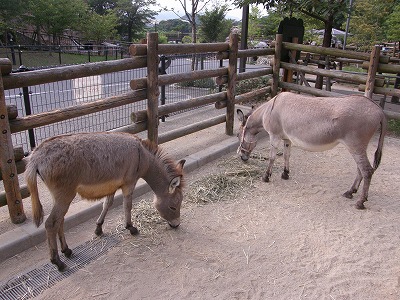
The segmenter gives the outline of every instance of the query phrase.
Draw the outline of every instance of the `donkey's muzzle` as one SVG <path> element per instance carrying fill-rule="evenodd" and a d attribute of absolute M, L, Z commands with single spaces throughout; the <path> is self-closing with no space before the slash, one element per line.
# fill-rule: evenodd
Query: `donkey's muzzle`
<path fill-rule="evenodd" d="M 175 219 L 170 221 L 168 221 L 169 226 L 172 228 L 177 228 L 180 224 L 180 218 Z"/>
<path fill-rule="evenodd" d="M 249 156 L 242 153 L 240 156 L 241 160 L 245 162 L 248 161 L 249 157 Z"/>

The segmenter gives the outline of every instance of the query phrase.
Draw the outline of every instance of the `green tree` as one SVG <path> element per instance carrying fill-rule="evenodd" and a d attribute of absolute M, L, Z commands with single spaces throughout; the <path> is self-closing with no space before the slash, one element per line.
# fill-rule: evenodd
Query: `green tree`
<path fill-rule="evenodd" d="M 332 38 L 332 29 L 335 27 L 339 27 L 344 21 L 347 10 L 347 0 L 322 0 L 318 1 L 314 0 L 281 0 L 283 1 L 275 0 L 234 0 L 235 4 L 241 7 L 246 4 L 263 4 L 266 9 L 276 8 L 282 11 L 289 12 L 291 16 L 293 12 L 297 12 L 313 18 L 324 23 L 324 36 L 322 46 L 325 47 L 330 47 Z M 317 76 L 315 87 L 321 89 L 323 82 L 323 76 Z M 324 67 L 324 65 L 319 65 L 320 69 Z"/>
<path fill-rule="evenodd" d="M 40 32 L 42 29 L 51 37 L 54 44 L 59 44 L 57 37 L 61 35 L 66 29 L 74 29 L 79 28 L 82 18 L 86 13 L 88 8 L 86 4 L 83 0 L 71 0 L 67 1 L 51 0 L 31 0 L 27 3 L 30 13 L 26 15 L 29 23 L 35 27 L 38 37 L 38 43 L 40 43 Z"/>
<path fill-rule="evenodd" d="M 226 26 L 226 22 L 224 22 L 228 9 L 226 5 L 219 6 L 214 6 L 210 11 L 206 9 L 204 14 L 199 15 L 200 26 L 199 35 L 202 42 L 210 43 L 213 42 L 224 41 L 226 37 L 220 34 L 224 32 L 224 26 Z"/>
<path fill-rule="evenodd" d="M 24 0 L 0 0 L 0 35 L 3 36 L 2 40 L 6 45 L 11 41 L 6 37 L 10 35 L 12 29 L 17 29 L 23 22 L 23 14 L 25 13 L 25 9 Z"/>
<path fill-rule="evenodd" d="M 86 40 L 90 40 L 95 41 L 96 44 L 101 44 L 104 40 L 116 39 L 117 33 L 118 20 L 116 16 L 113 12 L 109 12 L 108 14 L 100 15 L 94 12 L 89 12 L 84 19 L 81 29 L 83 36 Z"/>
<path fill-rule="evenodd" d="M 387 28 L 386 33 L 387 39 L 391 41 L 400 41 L 400 29 L 399 31 L 400 25 L 400 3 L 399 3 L 394 6 L 393 10 L 389 16 L 387 18 L 385 23 Z"/>
<path fill-rule="evenodd" d="M 386 40 L 386 36 L 385 32 L 386 26 L 386 21 L 392 11 L 394 0 L 359 0 L 354 3 L 353 13 L 350 26 L 352 36 L 348 39 L 352 42 L 356 44 L 363 49 L 368 49 L 375 44 Z"/>
<path fill-rule="evenodd" d="M 153 10 L 150 9 L 150 6 L 156 4 L 156 0 L 117 0 L 116 6 L 114 10 L 119 20 L 119 26 L 118 30 L 120 35 L 130 42 L 143 36 L 143 32 L 145 31 L 146 25 L 153 22 L 154 17 L 157 13 Z"/>
<path fill-rule="evenodd" d="M 104 15 L 109 13 L 110 11 L 114 9 L 116 5 L 116 1 L 102 0 L 86 0 L 88 4 L 92 11 L 100 15 Z"/>
<path fill-rule="evenodd" d="M 275 10 L 271 10 L 273 11 L 269 11 L 267 16 L 262 17 L 260 21 L 260 26 L 262 30 L 262 36 L 263 36 L 270 39 L 274 39 L 276 34 L 277 33 L 280 22 L 282 21 L 284 16 L 279 12 Z"/>
<path fill-rule="evenodd" d="M 199 14 L 207 5 L 211 0 L 189 0 L 189 5 L 186 0 L 177 0 L 181 5 L 184 11 L 185 16 L 179 16 L 172 8 L 171 10 L 180 18 L 190 23 L 192 31 L 192 43 L 196 43 L 197 41 L 197 19 Z M 192 70 L 194 66 L 192 64 Z"/>
<path fill-rule="evenodd" d="M 191 28 L 189 23 L 184 21 L 180 19 L 172 19 L 170 20 L 163 20 L 159 22 L 157 26 L 160 31 L 167 32 L 179 32 L 186 33 L 190 32 Z"/>
<path fill-rule="evenodd" d="M 250 9 L 249 16 L 248 31 L 248 35 L 250 39 L 254 39 L 258 37 L 263 36 L 262 20 L 263 16 L 262 17 L 261 10 L 256 6 L 251 4 Z"/>
<path fill-rule="evenodd" d="M 330 47 L 332 36 L 332 28 L 336 27 L 338 28 L 344 22 L 347 9 L 347 0 L 322 0 L 318 1 L 314 0 L 281 0 L 283 1 L 275 0 L 233 0 L 236 5 L 241 7 L 246 4 L 263 4 L 266 9 L 269 10 L 275 8 L 281 11 L 289 12 L 291 16 L 295 11 L 320 21 L 324 24 L 325 30 L 323 44 L 324 47 Z"/>

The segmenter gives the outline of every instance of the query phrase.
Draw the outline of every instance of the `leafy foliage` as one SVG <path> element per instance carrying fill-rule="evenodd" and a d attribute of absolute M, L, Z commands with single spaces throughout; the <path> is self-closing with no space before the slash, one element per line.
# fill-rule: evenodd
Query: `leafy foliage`
<path fill-rule="evenodd" d="M 211 78 L 203 78 L 205 79 L 201 79 L 195 80 L 182 82 L 178 84 L 181 87 L 191 87 L 204 88 L 208 88 L 212 89 L 215 88 L 216 85 L 213 79 Z"/>
<path fill-rule="evenodd" d="M 191 27 L 190 24 L 180 19 L 172 19 L 170 20 L 163 20 L 158 23 L 158 29 L 163 32 L 178 32 L 187 33 L 191 31 Z"/>
<path fill-rule="evenodd" d="M 349 41 L 357 44 L 361 49 L 369 49 L 370 47 L 378 42 L 385 40 L 385 22 L 392 10 L 391 8 L 396 0 L 359 0 L 355 2 L 353 15 L 351 21 L 351 30 L 352 36 L 349 37 Z"/>
<path fill-rule="evenodd" d="M 226 36 L 228 36 L 230 28 L 225 18 L 227 11 L 227 6 L 219 6 L 221 7 L 214 6 L 210 11 L 206 9 L 204 14 L 199 15 L 199 19 L 201 24 L 199 33 L 200 41 L 210 43 L 220 41 L 225 41 Z"/>
<path fill-rule="evenodd" d="M 387 16 L 385 23 L 387 30 L 387 38 L 392 41 L 399 41 L 400 39 L 400 29 L 399 31 L 400 25 L 400 3 L 399 3 L 394 6 L 393 10 L 390 15 Z"/>
<path fill-rule="evenodd" d="M 156 12 L 149 8 L 150 5 L 156 5 L 156 0 L 118 0 L 114 10 L 119 20 L 118 33 L 125 38 L 126 41 L 130 42 L 141 37 L 142 37 L 146 24 L 151 23 L 154 19 Z"/>
<path fill-rule="evenodd" d="M 107 14 L 101 15 L 93 12 L 89 12 L 86 17 L 83 23 L 81 28 L 83 33 L 84 38 L 87 40 L 91 40 L 96 41 L 97 44 L 100 44 L 102 41 L 110 39 L 115 39 L 117 35 L 117 31 L 116 29 L 118 22 L 116 15 L 112 12 Z"/>

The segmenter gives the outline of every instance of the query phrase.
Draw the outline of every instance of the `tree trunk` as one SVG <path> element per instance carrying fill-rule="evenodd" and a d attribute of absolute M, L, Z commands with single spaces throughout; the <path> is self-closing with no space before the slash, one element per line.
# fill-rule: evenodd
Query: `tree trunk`
<path fill-rule="evenodd" d="M 322 47 L 330 48 L 331 44 L 332 37 L 333 19 L 333 15 L 330 15 L 326 21 L 325 22 L 324 35 Z M 323 85 L 323 77 L 321 76 L 317 76 L 315 86 L 315 88 L 320 89 L 322 89 Z M 325 68 L 325 64 L 319 64 L 318 67 L 322 69 Z M 319 60 L 321 61 L 325 61 L 325 56 L 320 56 Z"/>

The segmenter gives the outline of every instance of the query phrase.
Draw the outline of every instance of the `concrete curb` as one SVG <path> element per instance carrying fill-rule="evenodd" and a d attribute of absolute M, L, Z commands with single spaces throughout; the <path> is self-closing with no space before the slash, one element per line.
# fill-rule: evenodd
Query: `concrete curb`
<path fill-rule="evenodd" d="M 4 233 L 0 235 L 0 263 L 5 260 L 46 240 L 46 232 L 43 224 L 38 228 L 31 222 L 22 225 L 15 229 Z M 188 173 L 193 171 L 208 163 L 236 150 L 238 146 L 238 141 L 236 137 L 230 137 L 217 144 L 186 157 L 185 171 Z M 102 202 L 97 202 L 81 201 L 71 206 L 65 218 L 64 229 L 66 230 L 86 221 L 91 218 L 99 216 L 102 209 Z M 134 195 L 135 199 L 144 194 L 151 191 L 150 187 L 141 179 L 135 188 Z M 113 208 L 122 204 L 122 196 L 119 192 L 115 197 Z"/>

